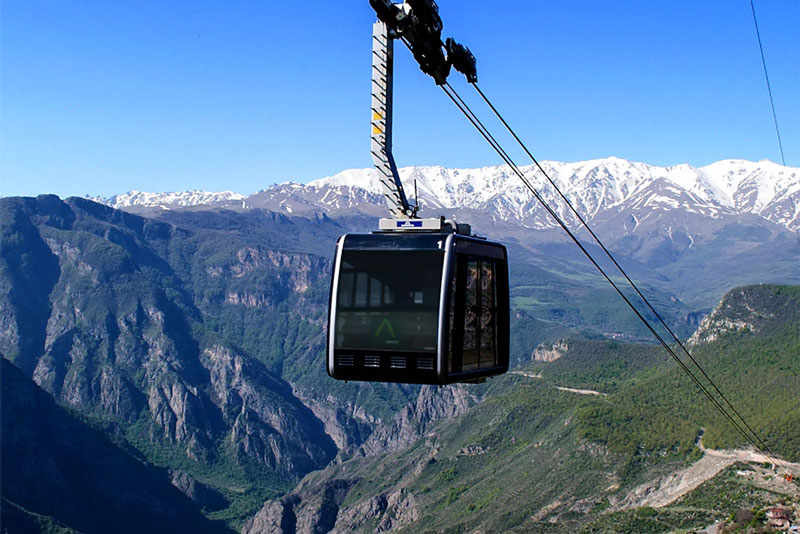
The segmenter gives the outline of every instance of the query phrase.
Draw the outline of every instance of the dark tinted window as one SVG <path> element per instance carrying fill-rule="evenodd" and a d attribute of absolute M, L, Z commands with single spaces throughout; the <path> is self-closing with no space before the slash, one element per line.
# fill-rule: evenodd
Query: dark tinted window
<path fill-rule="evenodd" d="M 455 275 L 451 282 L 449 327 L 449 368 L 451 372 L 463 372 L 494 367 L 498 364 L 498 304 L 497 275 L 498 263 L 495 259 L 463 254 L 456 256 Z"/>
<path fill-rule="evenodd" d="M 481 369 L 496 366 L 497 344 L 497 303 L 495 270 L 496 262 L 492 259 L 483 258 L 479 263 L 478 292 L 478 337 L 479 365 Z"/>
<path fill-rule="evenodd" d="M 391 350 L 436 353 L 440 292 L 444 253 L 437 251 L 387 251 L 343 250 L 336 298 L 335 349 Z"/>

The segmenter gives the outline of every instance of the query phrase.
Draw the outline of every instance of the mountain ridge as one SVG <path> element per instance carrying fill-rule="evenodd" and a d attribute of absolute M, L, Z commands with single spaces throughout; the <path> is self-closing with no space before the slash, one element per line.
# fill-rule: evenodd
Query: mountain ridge
<path fill-rule="evenodd" d="M 4 525 L 3 532 L 27 532 L 48 531 L 97 533 L 104 532 L 177 532 L 182 529 L 212 534 L 233 534 L 231 530 L 221 521 L 210 521 L 202 515 L 200 508 L 171 484 L 166 472 L 117 447 L 101 432 L 91 427 L 57 404 L 55 400 L 3 356 L 0 376 L 2 384 L 2 489 L 3 499 L 0 508 Z M 52 530 L 42 528 L 50 523 Z M 52 527 L 53 523 L 63 528 Z"/>
<path fill-rule="evenodd" d="M 687 164 L 662 167 L 611 157 L 571 163 L 544 161 L 542 167 L 587 221 L 609 213 L 626 212 L 639 219 L 654 211 L 681 210 L 714 218 L 724 215 L 755 214 L 791 230 L 800 230 L 800 169 L 782 166 L 767 160 L 756 162 L 738 159 L 723 160 L 701 167 L 693 167 Z M 96 197 L 91 199 L 117 208 L 136 210 L 159 209 L 164 210 L 203 206 L 234 209 L 265 208 L 289 214 L 317 211 L 339 213 L 351 210 L 375 214 L 382 214 L 383 199 L 374 169 L 351 169 L 303 184 L 292 182 L 280 183 L 247 196 L 229 192 L 128 193 L 107 198 Z M 550 228 L 555 224 L 538 209 L 537 201 L 512 172 L 505 166 L 459 169 L 436 166 L 415 166 L 398 169 L 408 192 L 414 183 L 419 193 L 421 210 L 426 216 L 439 215 L 432 210 L 478 210 L 486 212 L 495 220 L 513 221 L 532 228 Z M 574 217 L 534 166 L 522 166 L 522 170 L 549 203 L 568 221 L 574 221 Z"/>

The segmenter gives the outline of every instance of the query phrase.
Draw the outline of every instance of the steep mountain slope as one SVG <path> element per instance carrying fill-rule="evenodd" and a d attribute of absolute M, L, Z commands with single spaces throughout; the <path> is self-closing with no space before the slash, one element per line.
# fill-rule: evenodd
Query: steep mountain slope
<path fill-rule="evenodd" d="M 171 484 L 166 470 L 157 469 L 115 446 L 100 432 L 87 426 L 55 403 L 53 399 L 3 357 L 0 375 L 2 399 L 2 520 L 4 532 L 39 532 L 55 525 L 82 533 L 129 532 L 179 533 L 188 531 L 210 533 L 232 532 L 223 525 L 209 521 L 201 513 L 199 507 Z"/>
<path fill-rule="evenodd" d="M 312 251 L 330 253 L 330 246 L 344 230 L 340 223 L 325 217 L 290 217 L 261 210 L 244 212 L 169 211 L 160 222 L 108 208 L 84 199 L 61 200 L 47 195 L 36 198 L 7 198 L 0 201 L 0 351 L 65 406 L 93 420 L 113 439 L 137 450 L 152 463 L 173 469 L 173 483 L 200 503 L 209 488 L 223 497 L 205 508 L 214 516 L 237 523 L 269 496 L 287 491 L 304 473 L 323 467 L 339 452 L 349 454 L 362 448 L 378 425 L 393 418 L 419 391 L 419 387 L 376 384 L 343 384 L 326 379 L 323 354 L 330 260 Z"/>
<path fill-rule="evenodd" d="M 686 336 L 696 324 L 689 314 L 702 315 L 732 287 L 762 282 L 800 283 L 800 276 L 795 266 L 800 257 L 800 212 L 800 170 L 764 161 L 725 160 L 699 169 L 688 166 L 659 167 L 613 158 L 573 163 L 544 162 L 548 173 L 635 279 L 680 302 L 685 308 L 675 320 Z M 597 276 L 532 196 L 507 168 L 449 169 L 438 167 L 408 167 L 400 171 L 405 184 L 417 183 L 423 216 L 443 215 L 472 223 L 476 232 L 511 243 L 513 255 L 525 258 L 520 262 L 541 268 L 558 276 L 565 272 L 581 276 L 580 284 Z M 208 207 L 224 207 L 244 213 L 264 209 L 289 215 L 327 215 L 346 228 L 374 229 L 374 217 L 385 216 L 386 208 L 372 170 L 351 170 L 306 184 L 279 184 L 235 202 L 211 202 Z M 194 192 L 154 195 L 148 204 L 120 203 L 117 198 L 106 201 L 124 209 L 146 212 L 163 218 L 186 212 L 173 197 L 178 196 L 188 205 L 201 196 Z M 531 167 L 524 169 L 544 197 L 575 230 L 579 223 L 541 174 Z M 546 291 L 534 290 L 523 295 L 537 302 L 548 302 Z M 584 230 L 577 231 L 592 252 L 602 254 Z M 592 322 L 592 318 L 581 317 L 567 323 L 578 328 Z M 594 325 L 603 335 L 612 331 L 608 325 Z M 536 313 L 551 314 L 547 306 L 539 306 Z M 170 201 L 176 209 L 162 210 Z M 605 291 L 604 281 L 596 286 Z"/>
<path fill-rule="evenodd" d="M 763 285 L 737 289 L 730 292 L 711 315 L 701 325 L 694 337 L 697 341 L 692 350 L 693 356 L 715 381 L 726 396 L 746 419 L 770 449 L 792 461 L 800 460 L 800 441 L 796 433 L 786 431 L 800 423 L 800 399 L 796 394 L 800 367 L 800 287 Z M 684 374 L 675 367 L 667 372 L 620 391 L 613 399 L 594 399 L 581 415 L 581 429 L 583 437 L 609 445 L 614 450 L 625 451 L 634 447 L 654 451 L 662 448 L 691 449 L 700 427 L 705 428 L 704 443 L 711 448 L 729 448 L 749 445 L 713 408 Z M 654 426 L 660 429 L 657 436 L 650 431 Z M 624 427 L 614 424 L 625 421 Z"/>
<path fill-rule="evenodd" d="M 312 313 L 302 320 L 303 296 L 317 280 L 326 280 L 324 259 L 308 255 L 286 254 L 233 242 L 228 235 L 202 235 L 77 199 L 64 202 L 51 195 L 32 199 L 3 199 L 0 253 L 0 351 L 57 400 L 77 412 L 99 420 L 109 433 L 129 442 L 153 462 L 182 470 L 222 491 L 235 508 L 241 500 L 256 499 L 287 488 L 303 474 L 326 465 L 336 455 L 336 446 L 317 417 L 292 392 L 292 387 L 278 375 L 273 347 L 264 347 L 255 357 L 241 348 L 249 345 L 243 323 L 225 319 L 225 314 L 257 313 L 263 317 L 258 336 L 282 336 L 294 329 L 296 340 L 282 339 L 279 345 L 299 356 L 307 341 L 302 329 L 320 330 Z M 285 314 L 280 304 L 294 308 L 294 314 Z"/>
<path fill-rule="evenodd" d="M 438 532 L 446 529 L 453 532 L 616 532 L 623 524 L 628 531 L 668 532 L 680 528 L 700 528 L 735 511 L 729 506 L 763 506 L 786 499 L 800 503 L 800 488 L 779 478 L 765 491 L 747 483 L 715 484 L 714 503 L 709 502 L 708 486 L 698 486 L 678 503 L 657 509 L 639 508 L 642 498 L 704 455 L 694 444 L 703 428 L 705 446 L 736 447 L 746 445 L 713 410 L 687 378 L 654 347 L 633 346 L 616 342 L 563 340 L 536 350 L 536 362 L 481 388 L 468 388 L 484 400 L 458 417 L 429 428 L 410 446 L 376 456 L 356 457 L 308 475 L 292 493 L 282 499 L 268 502 L 242 531 L 247 534 L 271 532 Z M 800 346 L 800 287 L 755 286 L 731 291 L 700 331 L 696 357 L 775 453 L 796 461 L 800 447 L 794 430 L 800 422 L 800 402 L 796 396 Z M 736 477 L 722 467 L 708 476 Z"/>

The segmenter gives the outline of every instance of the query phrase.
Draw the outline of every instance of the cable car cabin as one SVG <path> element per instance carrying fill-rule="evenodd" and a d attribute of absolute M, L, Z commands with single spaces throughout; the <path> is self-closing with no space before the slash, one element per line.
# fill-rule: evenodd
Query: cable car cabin
<path fill-rule="evenodd" d="M 338 241 L 331 290 L 327 359 L 328 375 L 343 380 L 438 384 L 481 381 L 486 377 L 506 373 L 509 360 L 509 299 L 507 253 L 505 245 L 454 233 L 427 233 L 398 232 L 343 235 Z"/>

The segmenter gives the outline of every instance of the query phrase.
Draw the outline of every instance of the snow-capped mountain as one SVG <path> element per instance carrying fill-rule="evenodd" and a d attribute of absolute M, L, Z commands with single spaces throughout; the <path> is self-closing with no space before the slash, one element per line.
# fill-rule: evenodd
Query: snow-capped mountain
<path fill-rule="evenodd" d="M 686 165 L 659 167 L 612 157 L 575 163 L 543 162 L 542 166 L 572 204 L 587 220 L 615 218 L 623 214 L 635 226 L 659 213 L 681 213 L 714 218 L 726 215 L 757 215 L 792 230 L 800 229 L 800 169 L 783 166 L 767 161 L 726 160 L 697 168 Z M 99 201 L 123 209 L 151 207 L 171 208 L 202 205 L 237 208 L 265 208 L 289 214 L 319 211 L 335 214 L 358 212 L 382 216 L 385 212 L 382 193 L 373 169 L 349 170 L 305 184 L 287 183 L 276 185 L 247 197 L 228 192 L 221 193 L 193 192 L 159 194 L 134 192 Z M 427 166 L 401 168 L 400 174 L 407 192 L 413 195 L 415 181 L 422 216 L 448 215 L 463 210 L 484 214 L 499 222 L 504 221 L 531 228 L 549 228 L 556 224 L 515 174 L 507 166 L 461 169 Z M 570 210 L 538 169 L 530 166 L 521 168 L 527 178 L 560 216 L 569 222 L 575 222 Z"/>
<path fill-rule="evenodd" d="M 191 191 L 156 193 L 132 191 L 107 198 L 99 197 L 86 197 L 91 200 L 105 204 L 116 209 L 141 208 L 156 208 L 165 210 L 203 205 L 204 206 L 236 203 L 240 205 L 245 196 L 231 191 L 211 192 L 196 190 Z"/>
<path fill-rule="evenodd" d="M 792 229 L 800 228 L 800 169 L 781 166 L 768 161 L 725 160 L 700 168 L 684 165 L 660 167 L 614 158 L 573 163 L 543 162 L 542 166 L 579 213 L 589 220 L 613 213 L 625 212 L 641 221 L 655 212 L 676 210 L 712 217 L 728 214 L 755 214 Z M 408 192 L 416 181 L 420 202 L 427 215 L 435 215 L 437 210 L 459 208 L 487 211 L 496 219 L 519 222 L 528 227 L 549 227 L 555 224 L 518 177 L 506 165 L 476 169 L 449 169 L 441 167 L 412 167 L 401 169 L 400 174 Z M 318 208 L 336 211 L 361 201 L 365 191 L 380 203 L 380 190 L 372 169 L 345 172 L 303 185 L 304 198 L 315 197 Z M 572 220 L 569 209 L 537 167 L 529 166 L 521 169 L 543 198 L 565 219 Z M 283 210 L 291 210 L 291 202 L 283 198 Z"/>
<path fill-rule="evenodd" d="M 763 161 L 724 160 L 698 169 L 687 165 L 660 167 L 614 158 L 571 163 L 543 162 L 543 167 L 608 248 L 632 276 L 663 292 L 665 306 L 699 311 L 686 321 L 693 326 L 704 309 L 732 287 L 758 283 L 800 284 L 800 169 Z M 406 167 L 399 171 L 407 193 L 413 199 L 416 182 L 422 217 L 442 216 L 471 224 L 476 233 L 507 243 L 516 270 L 525 282 L 515 287 L 515 297 L 530 298 L 530 302 L 551 302 L 550 290 L 562 291 L 561 301 L 579 301 L 605 284 L 587 286 L 582 282 L 596 276 L 590 265 L 510 168 L 502 166 L 468 169 L 429 167 Z M 388 216 L 384 198 L 373 169 L 355 169 L 304 184 L 283 182 L 246 197 L 229 192 L 131 193 L 99 201 L 122 209 L 156 217 L 174 224 L 202 228 L 217 228 L 245 224 L 255 243 L 281 241 L 286 248 L 329 255 L 337 233 L 368 231 L 375 228 L 376 218 Z M 533 167 L 523 167 L 526 176 L 542 196 L 602 264 L 604 257 L 541 172 Z M 284 242 L 265 229 L 274 227 L 287 231 Z M 570 311 L 554 310 L 554 319 Z"/>

